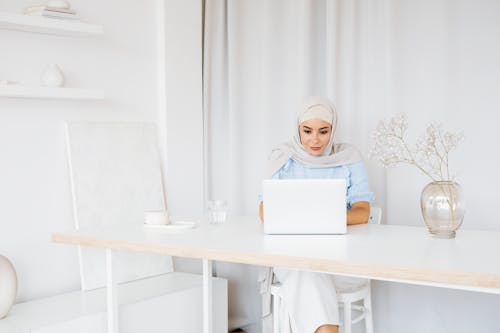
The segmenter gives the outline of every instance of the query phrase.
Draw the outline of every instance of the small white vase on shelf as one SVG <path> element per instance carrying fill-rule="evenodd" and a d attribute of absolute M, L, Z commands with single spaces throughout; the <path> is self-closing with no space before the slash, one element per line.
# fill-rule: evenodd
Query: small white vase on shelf
<path fill-rule="evenodd" d="M 46 6 L 56 8 L 65 9 L 69 9 L 70 7 L 70 3 L 64 0 L 49 0 L 46 2 Z"/>
<path fill-rule="evenodd" d="M 42 73 L 41 78 L 41 84 L 42 86 L 51 87 L 62 87 L 64 84 L 64 77 L 63 73 L 60 68 L 57 64 L 49 64 Z"/>
<path fill-rule="evenodd" d="M 2 255 L 0 255 L 0 315 L 0 319 L 4 318 L 8 313 L 15 301 L 17 293 L 17 276 L 14 268 L 12 264 L 9 259 Z"/>

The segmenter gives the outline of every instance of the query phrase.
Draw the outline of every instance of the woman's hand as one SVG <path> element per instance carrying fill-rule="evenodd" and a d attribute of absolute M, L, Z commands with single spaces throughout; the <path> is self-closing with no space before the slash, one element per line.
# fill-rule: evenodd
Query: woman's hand
<path fill-rule="evenodd" d="M 351 209 L 347 211 L 347 224 L 349 225 L 362 224 L 367 223 L 370 215 L 370 206 L 369 202 L 364 201 L 360 201 L 355 203 L 351 205 Z"/>

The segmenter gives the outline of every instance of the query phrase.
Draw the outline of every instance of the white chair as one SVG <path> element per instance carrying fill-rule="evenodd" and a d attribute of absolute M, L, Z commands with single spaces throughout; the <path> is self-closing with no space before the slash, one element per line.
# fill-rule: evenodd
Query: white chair
<path fill-rule="evenodd" d="M 364 319 L 365 321 L 365 333 L 373 333 L 373 322 L 371 296 L 371 281 L 367 280 L 365 284 L 359 289 L 353 291 L 343 292 L 337 291 L 337 297 L 339 304 L 343 309 L 343 320 L 340 324 L 343 328 L 344 333 L 352 333 L 352 325 L 359 322 Z M 272 296 L 273 316 L 273 328 L 274 333 L 280 333 L 280 323 L 278 314 L 281 304 L 281 300 L 279 296 L 279 289 L 281 285 L 278 283 L 273 283 L 270 288 L 270 292 Z M 382 209 L 378 207 L 371 207 L 369 220 L 368 223 L 373 224 L 381 224 Z M 352 304 L 359 301 L 362 301 L 362 305 Z M 353 318 L 353 310 L 357 314 Z"/>

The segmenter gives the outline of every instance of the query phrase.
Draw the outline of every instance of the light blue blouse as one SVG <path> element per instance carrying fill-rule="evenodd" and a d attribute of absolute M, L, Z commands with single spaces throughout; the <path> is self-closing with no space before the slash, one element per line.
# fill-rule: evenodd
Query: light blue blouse
<path fill-rule="evenodd" d="M 359 162 L 352 164 L 333 167 L 317 168 L 308 168 L 303 166 L 292 159 L 290 159 L 271 177 L 274 179 L 318 179 L 333 178 L 337 179 L 342 178 L 346 179 L 347 183 L 347 191 L 346 195 L 347 207 L 349 210 L 354 203 L 361 201 L 373 202 L 374 197 L 373 192 L 370 192 L 366 168 L 363 162 Z M 259 194 L 259 200 L 262 201 L 262 196 Z"/>

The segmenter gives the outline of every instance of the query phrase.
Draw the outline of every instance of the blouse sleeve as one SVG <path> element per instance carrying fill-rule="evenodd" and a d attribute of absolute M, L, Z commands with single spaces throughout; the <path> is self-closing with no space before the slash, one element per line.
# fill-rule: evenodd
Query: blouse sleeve
<path fill-rule="evenodd" d="M 347 191 L 347 203 L 349 210 L 353 204 L 362 201 L 373 202 L 374 198 L 373 192 L 371 192 L 369 187 L 367 171 L 365 166 L 363 162 L 358 162 L 348 166 L 350 173 Z"/>

